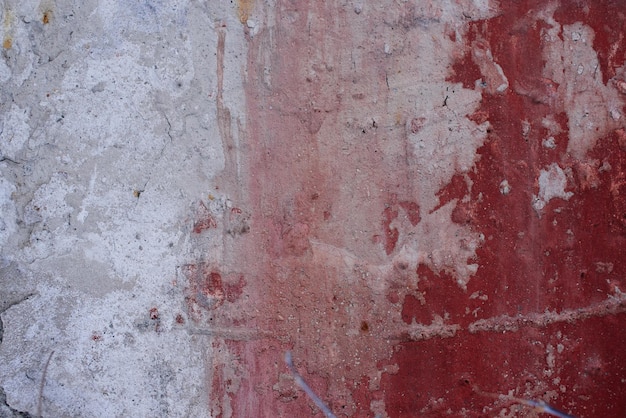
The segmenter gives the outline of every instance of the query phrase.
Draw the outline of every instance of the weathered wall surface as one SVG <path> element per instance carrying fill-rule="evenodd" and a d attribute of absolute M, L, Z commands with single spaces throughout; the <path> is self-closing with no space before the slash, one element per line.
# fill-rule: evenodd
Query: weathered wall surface
<path fill-rule="evenodd" d="M 219 2 L 161 1 L 4 1 L 1 12 L 3 48 L 0 62 L 2 121 L 0 139 L 1 201 L 0 242 L 2 246 L 0 298 L 4 333 L 0 347 L 0 381 L 11 409 L 35 413 L 43 367 L 50 352 L 55 350 L 47 371 L 43 403 L 44 416 L 210 416 L 206 386 L 207 358 L 211 358 L 211 339 L 190 328 L 185 302 L 185 266 L 201 258 L 209 262 L 221 260 L 221 237 L 193 235 L 193 217 L 202 201 L 209 210 L 220 211 L 229 206 L 228 196 L 216 189 L 225 161 L 225 145 L 221 138 L 216 98 L 223 94 L 222 107 L 231 106 L 232 138 L 238 138 L 238 127 L 243 126 L 243 82 L 246 48 L 236 6 Z M 222 27 L 238 28 L 229 37 L 223 65 L 227 68 L 218 82 L 217 62 L 218 34 Z"/>
<path fill-rule="evenodd" d="M 276 1 L 203 2 L 189 1 L 93 2 L 5 2 L 2 12 L 3 59 L 0 65 L 2 130 L 0 134 L 1 345 L 0 384 L 6 396 L 2 414 L 35 413 L 41 399 L 43 416 L 316 416 L 317 408 L 296 386 L 282 359 L 291 349 L 298 370 L 338 416 L 537 416 L 514 398 L 543 400 L 580 417 L 626 415 L 626 326 L 626 156 L 626 4 L 622 1 Z M 53 350 L 41 398 L 38 391 L 47 359 Z"/>

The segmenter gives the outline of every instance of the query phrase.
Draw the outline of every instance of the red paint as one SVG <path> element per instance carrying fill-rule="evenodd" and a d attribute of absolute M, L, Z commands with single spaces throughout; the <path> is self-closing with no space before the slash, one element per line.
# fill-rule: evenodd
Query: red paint
<path fill-rule="evenodd" d="M 478 151 L 480 158 L 468 173 L 458 173 L 436 193 L 440 203 L 428 214 L 420 213 L 422 173 L 408 136 L 425 133 L 428 119 L 392 99 L 403 91 L 389 83 L 414 57 L 411 53 L 420 25 L 439 24 L 436 8 L 425 11 L 393 6 L 356 14 L 352 8 L 310 1 L 279 1 L 275 7 L 277 27 L 250 37 L 246 89 L 248 143 L 241 151 L 248 182 L 241 193 L 250 213 L 250 233 L 225 241 L 226 266 L 197 263 L 182 268 L 189 283 L 186 296 L 191 318 L 197 322 L 209 320 L 264 332 L 256 338 L 228 338 L 218 344 L 212 379 L 212 412 L 218 417 L 227 403 L 234 416 L 310 416 L 316 409 L 290 379 L 282 359 L 289 348 L 303 377 L 339 416 L 370 416 L 385 411 L 390 416 L 499 416 L 503 408 L 520 417 L 531 413 L 525 407 L 480 394 L 486 392 L 549 400 L 557 407 L 584 417 L 626 415 L 626 391 L 620 380 L 626 375 L 626 359 L 621 349 L 626 341 L 626 304 L 602 305 L 625 289 L 626 173 L 623 130 L 614 130 L 579 161 L 567 154 L 568 118 L 560 86 L 544 74 L 542 35 L 549 25 L 540 18 L 545 1 L 503 2 L 497 17 L 470 22 L 464 37 L 446 36 L 459 42 L 458 62 L 449 69 L 449 81 L 482 91 L 481 107 L 464 117 L 478 124 L 489 122 L 486 141 Z M 485 235 L 474 261 L 480 266 L 463 291 L 451 272 L 437 274 L 425 265 L 412 266 L 404 251 L 417 239 L 423 218 L 456 201 L 451 221 Z M 541 171 L 554 162 L 568 174 L 567 190 L 575 193 L 568 201 L 554 197 L 538 214 L 531 205 Z M 583 2 L 590 12 L 574 16 L 597 31 L 593 45 L 605 50 L 604 66 L 613 68 L 623 50 L 596 17 L 601 10 L 617 12 L 610 2 Z M 553 17 L 560 23 L 567 8 L 574 9 L 574 2 L 562 1 Z M 405 47 L 385 54 L 386 36 Z M 551 320 L 547 313 L 573 312 L 571 320 Z M 231 290 L 218 270 L 242 272 L 230 277 Z M 541 122 L 549 116 L 559 130 L 551 133 Z M 501 67 L 509 87 L 499 92 L 503 79 L 493 62 Z M 512 187 L 508 194 L 501 193 L 500 184 L 505 178 Z M 541 143 L 550 134 L 556 146 L 548 149 Z M 624 19 L 608 24 L 614 34 Z M 415 324 L 431 328 L 415 332 Z M 492 321 L 479 330 L 480 320 Z M 443 333 L 452 324 L 456 331 Z"/>
<path fill-rule="evenodd" d="M 195 220 L 193 226 L 193 232 L 197 234 L 209 229 L 213 228 L 217 228 L 217 222 L 204 203 L 200 202 L 197 206 L 195 216 Z"/>
<path fill-rule="evenodd" d="M 470 193 L 469 202 L 457 204 L 453 221 L 471 226 L 486 235 L 486 243 L 478 250 L 480 270 L 468 286 L 468 293 L 480 290 L 488 299 L 474 299 L 469 314 L 457 310 L 465 296 L 452 287 L 444 290 L 433 275 L 419 286 L 430 295 L 428 305 L 422 306 L 414 297 L 406 297 L 403 313 L 406 322 L 415 317 L 419 322 L 427 322 L 433 299 L 438 300 L 440 309 L 450 313 L 452 321 L 463 324 L 474 320 L 473 311 L 480 318 L 579 308 L 604 301 L 611 297 L 617 284 L 623 290 L 626 265 L 622 250 L 626 244 L 626 210 L 624 193 L 610 191 L 626 171 L 626 159 L 619 147 L 619 131 L 600 141 L 584 161 L 576 161 L 567 155 L 567 118 L 556 95 L 556 84 L 542 77 L 540 22 L 536 25 L 531 13 L 522 12 L 517 3 L 492 20 L 472 24 L 472 35 L 487 40 L 495 61 L 502 67 L 512 87 L 504 94 L 484 94 L 481 109 L 469 117 L 473 120 L 491 122 L 491 131 L 487 142 L 479 151 L 481 158 L 469 178 L 472 182 L 471 193 L 459 175 L 439 193 L 443 203 Z M 393 360 L 402 365 L 397 375 L 383 376 L 388 385 L 386 399 L 390 416 L 440 416 L 451 410 L 464 416 L 496 416 L 502 407 L 524 408 L 490 400 L 465 387 L 454 385 L 464 376 L 483 391 L 501 393 L 513 389 L 526 389 L 524 396 L 539 398 L 551 391 L 559 395 L 554 405 L 582 416 L 621 416 L 626 413 L 625 390 L 606 391 L 618 387 L 626 369 L 626 358 L 617 348 L 626 341 L 625 329 L 619 325 L 626 317 L 620 314 L 537 328 L 530 327 L 508 334 L 494 333 L 485 335 L 462 332 L 453 339 L 404 344 Z M 550 200 L 540 219 L 530 205 L 531 194 L 537 193 L 536 179 L 540 169 L 555 161 L 574 174 L 567 186 L 575 195 L 567 202 L 560 199 Z M 470 87 L 480 75 L 466 54 L 455 67 L 454 79 Z M 548 115 L 553 115 L 563 131 L 556 139 L 557 149 L 545 149 L 540 142 L 547 134 L 540 121 Z M 586 19 L 575 11 L 576 18 L 595 28 L 597 45 L 611 44 L 603 35 L 608 29 L 596 19 Z M 550 345 L 555 349 L 560 343 L 563 347 L 553 374 L 546 376 L 546 350 Z M 601 2 L 583 2 L 604 15 L 612 8 Z M 503 197 L 497 186 L 503 178 L 512 185 L 512 193 Z M 522 120 L 528 120 L 532 127 L 527 136 L 523 136 Z M 561 10 L 581 10 L 568 2 L 562 2 Z M 431 279 L 438 287 L 428 289 Z"/>
<path fill-rule="evenodd" d="M 555 10 L 554 18 L 563 25 L 578 22 L 583 22 L 593 28 L 596 35 L 594 39 L 593 46 L 597 52 L 603 77 L 602 79 L 605 84 L 616 75 L 616 69 L 623 66 L 626 59 L 626 43 L 624 38 L 626 34 L 626 9 L 622 0 L 603 0 L 582 2 L 571 0 L 573 1 L 562 1 L 560 6 Z"/>

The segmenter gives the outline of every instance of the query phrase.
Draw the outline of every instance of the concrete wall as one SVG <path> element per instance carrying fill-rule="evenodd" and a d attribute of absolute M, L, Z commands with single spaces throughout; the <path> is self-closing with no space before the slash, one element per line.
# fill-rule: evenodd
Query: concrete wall
<path fill-rule="evenodd" d="M 0 63 L 0 286 L 0 416 L 158 416 L 229 417 L 320 416 L 316 406 L 300 391 L 282 358 L 290 349 L 297 369 L 338 416 L 537 416 L 520 399 L 542 400 L 580 417 L 625 415 L 626 400 L 626 293 L 626 127 L 626 3 L 619 1 L 281 1 L 14 1 L 2 3 L 2 59 Z"/>
<path fill-rule="evenodd" d="M 48 416 L 209 416 L 206 378 L 212 350 L 210 339 L 191 330 L 186 307 L 184 266 L 200 258 L 217 263 L 223 256 L 222 236 L 194 236 L 193 217 L 202 201 L 210 211 L 221 211 L 230 205 L 230 195 L 218 189 L 218 177 L 224 168 L 225 152 L 218 125 L 217 96 L 230 110 L 233 139 L 245 125 L 243 88 L 246 48 L 236 6 L 226 2 L 154 1 L 20 1 L 4 1 L 1 13 L 3 45 L 0 71 L 2 80 L 1 177 L 0 181 L 2 216 L 0 231 L 2 282 L 0 297 L 4 332 L 1 347 L 0 380 L 11 409 L 35 413 L 43 366 L 51 350 L 55 350 L 47 372 L 43 411 Z M 230 31 L 221 58 L 222 76 L 218 76 L 218 33 Z"/>

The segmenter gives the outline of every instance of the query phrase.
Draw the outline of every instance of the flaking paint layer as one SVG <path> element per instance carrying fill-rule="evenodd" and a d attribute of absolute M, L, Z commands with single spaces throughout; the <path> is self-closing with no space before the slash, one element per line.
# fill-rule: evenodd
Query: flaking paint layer
<path fill-rule="evenodd" d="M 226 241 L 233 262 L 220 268 L 243 280 L 242 295 L 225 312 L 240 311 L 235 322 L 217 308 L 207 320 L 255 331 L 227 339 L 213 369 L 213 392 L 228 405 L 214 410 L 217 416 L 309 416 L 316 408 L 296 389 L 281 360 L 285 350 L 293 350 L 298 369 L 336 414 L 343 416 L 512 416 L 532 413 L 509 401 L 482 396 L 480 391 L 544 400 L 581 416 L 618 415 L 626 409 L 619 394 L 602 389 L 616 386 L 625 375 L 623 356 L 616 347 L 626 342 L 621 324 L 626 306 L 624 295 L 624 180 L 623 81 L 623 62 L 614 57 L 623 49 L 594 16 L 612 7 L 609 2 L 585 3 L 588 13 L 575 22 L 563 15 L 574 2 L 529 2 L 483 7 L 471 2 L 437 3 L 343 4 L 283 1 L 256 4 L 254 32 L 246 23 L 249 45 L 246 87 L 246 144 L 239 149 L 243 170 L 239 205 L 249 217 L 249 230 Z M 615 30 L 623 30 L 624 16 L 618 14 Z"/>

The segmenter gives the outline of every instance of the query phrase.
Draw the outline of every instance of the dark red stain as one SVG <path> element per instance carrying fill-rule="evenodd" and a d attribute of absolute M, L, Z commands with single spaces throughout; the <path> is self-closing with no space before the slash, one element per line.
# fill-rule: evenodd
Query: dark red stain
<path fill-rule="evenodd" d="M 517 416 L 535 416 L 527 408 L 506 400 L 494 400 L 482 395 L 478 391 L 503 394 L 519 385 L 532 388 L 541 380 L 552 381 L 557 377 L 560 384 L 549 384 L 549 391 L 559 392 L 559 385 L 567 387 L 567 393 L 559 393 L 559 400 L 552 405 L 581 417 L 612 416 L 623 416 L 624 409 L 622 392 L 609 390 L 618 388 L 626 370 L 620 347 L 626 342 L 626 337 L 623 332 L 612 334 L 626 318 L 623 313 L 610 318 L 593 318 L 583 323 L 554 325 L 539 329 L 527 328 L 514 333 L 495 333 L 487 335 L 475 335 L 463 333 L 452 340 L 434 339 L 417 343 L 402 343 L 394 360 L 403 365 L 396 375 L 384 375 L 381 386 L 385 387 L 385 398 L 390 417 L 430 417 L 445 416 L 486 417 L 500 416 L 501 410 L 506 407 Z M 567 355 L 557 355 L 557 364 L 561 372 L 548 377 L 544 375 L 546 352 L 548 344 L 557 349 L 560 343 L 566 347 Z M 602 402 L 594 401 L 588 396 L 601 396 Z M 616 337 L 613 343 L 608 343 L 612 335 Z"/>
<path fill-rule="evenodd" d="M 485 242 L 477 251 L 478 272 L 463 291 L 447 273 L 436 274 L 423 264 L 410 270 L 399 254 L 400 225 L 418 226 L 422 217 L 415 187 L 416 159 L 407 146 L 407 134 L 420 134 L 426 121 L 416 114 L 385 118 L 395 110 L 380 105 L 379 114 L 345 117 L 366 104 L 371 113 L 390 95 L 387 75 L 399 69 L 385 60 L 382 40 L 372 35 L 366 64 L 353 70 L 342 66 L 346 50 L 356 49 L 365 41 L 346 29 L 352 10 L 311 1 L 277 3 L 278 34 L 249 38 L 247 97 L 249 143 L 245 148 L 249 183 L 245 193 L 250 213 L 250 233 L 226 242 L 226 253 L 232 252 L 229 269 L 244 272 L 236 288 L 228 291 L 216 266 L 200 263 L 182 268 L 189 283 L 186 298 L 192 320 L 212 311 L 218 316 L 228 303 L 239 304 L 246 317 L 236 323 L 269 336 L 228 339 L 213 350 L 227 350 L 229 360 L 217 361 L 212 383 L 213 414 L 220 416 L 227 402 L 234 416 L 311 416 L 318 410 L 292 382 L 282 361 L 285 350 L 294 350 L 296 367 L 338 416 L 371 417 L 376 406 L 391 417 L 428 416 L 496 417 L 505 408 L 522 417 L 533 413 L 509 400 L 490 397 L 483 393 L 555 398 L 555 406 L 583 417 L 625 415 L 626 335 L 624 307 L 568 322 L 523 325 L 513 332 L 470 332 L 467 327 L 478 319 L 574 310 L 608 300 L 618 287 L 624 290 L 626 230 L 624 130 L 617 130 L 599 141 L 583 161 L 567 155 L 568 121 L 557 83 L 544 77 L 541 30 L 547 26 L 535 13 L 545 1 L 503 2 L 498 17 L 470 23 L 465 47 L 448 80 L 473 89 L 482 75 L 472 48 L 489 49 L 509 80 L 509 87 L 503 94 L 484 92 L 480 109 L 465 117 L 477 123 L 490 122 L 487 140 L 478 151 L 480 158 L 471 172 L 457 175 L 437 193 L 441 206 L 458 199 L 451 220 L 484 234 Z M 615 43 L 624 21 L 614 2 L 562 2 L 554 15 L 557 21 L 579 20 L 596 30 L 595 44 L 603 66 L 615 69 L 625 50 Z M 568 173 L 569 200 L 552 199 L 538 216 L 531 204 L 539 172 L 554 161 Z M 455 336 L 412 341 L 406 327 L 414 323 L 431 324 L 436 317 L 460 326 Z M 541 146 L 547 132 L 540 121 L 550 114 L 561 128 L 552 150 Z M 406 32 L 422 23 L 409 6 L 395 21 L 384 22 Z M 613 11 L 618 23 L 601 22 L 599 15 Z M 206 221 L 194 224 L 194 233 L 217 225 Z M 578 6 L 588 11 L 565 18 L 563 13 Z M 505 178 L 513 188 L 504 196 L 498 185 Z M 559 350 L 549 371 L 546 364 L 549 351 Z M 379 24 L 374 15 L 363 22 L 371 28 Z M 532 128 L 524 135 L 520 121 L 527 120 Z M 386 283 L 382 294 L 376 286 L 377 280 Z M 394 267 L 380 272 L 378 265 Z M 237 376 L 237 385 L 225 376 Z"/>

